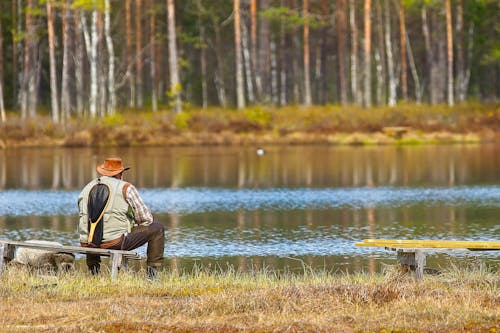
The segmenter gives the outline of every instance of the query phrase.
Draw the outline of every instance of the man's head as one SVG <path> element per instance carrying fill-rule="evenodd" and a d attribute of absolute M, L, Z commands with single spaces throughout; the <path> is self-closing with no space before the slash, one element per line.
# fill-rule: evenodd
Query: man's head
<path fill-rule="evenodd" d="M 107 158 L 105 159 L 103 164 L 101 164 L 97 165 L 96 169 L 99 174 L 105 176 L 115 177 L 121 179 L 121 176 L 124 171 L 130 169 L 129 167 L 125 167 L 123 166 L 121 158 L 115 158 L 117 157 L 113 158 Z"/>

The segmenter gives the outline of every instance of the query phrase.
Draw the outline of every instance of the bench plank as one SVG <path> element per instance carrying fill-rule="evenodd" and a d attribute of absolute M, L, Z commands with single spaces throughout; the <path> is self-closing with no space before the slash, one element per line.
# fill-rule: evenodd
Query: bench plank
<path fill-rule="evenodd" d="M 378 239 L 366 239 L 362 242 L 354 244 L 357 246 L 372 247 L 383 247 L 406 248 L 431 248 L 454 249 L 485 250 L 500 250 L 500 242 L 494 241 L 464 241 L 442 240 L 400 240 Z"/>
<path fill-rule="evenodd" d="M 0 240 L 0 277 L 2 274 L 4 259 L 10 260 L 13 259 L 14 252 L 16 247 L 24 247 L 34 249 L 66 253 L 97 254 L 103 256 L 110 256 L 111 267 L 111 276 L 113 280 L 115 278 L 121 266 L 126 266 L 128 262 L 128 259 L 140 259 L 140 256 L 136 252 L 130 251 L 83 247 L 73 246 L 57 245 L 6 240 Z"/>

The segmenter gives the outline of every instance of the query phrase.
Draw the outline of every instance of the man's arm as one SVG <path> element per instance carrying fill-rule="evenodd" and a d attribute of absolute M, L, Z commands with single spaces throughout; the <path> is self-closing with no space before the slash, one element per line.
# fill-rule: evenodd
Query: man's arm
<path fill-rule="evenodd" d="M 145 204 L 139 194 L 136 188 L 131 183 L 126 190 L 126 201 L 129 203 L 133 210 L 136 223 L 140 225 L 150 225 L 153 221 L 153 217 L 151 212 Z"/>

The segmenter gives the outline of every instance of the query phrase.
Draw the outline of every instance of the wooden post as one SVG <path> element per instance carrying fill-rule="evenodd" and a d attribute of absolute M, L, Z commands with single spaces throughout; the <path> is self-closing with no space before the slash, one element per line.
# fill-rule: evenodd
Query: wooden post
<path fill-rule="evenodd" d="M 111 256 L 110 260 L 112 264 L 111 274 L 112 280 L 114 280 L 122 263 L 122 258 L 123 260 L 122 254 L 116 253 L 112 253 Z"/>
<path fill-rule="evenodd" d="M 426 258 L 425 253 L 423 250 L 416 250 L 415 253 L 415 265 L 416 279 L 417 281 L 421 281 L 423 277 L 423 273 L 426 262 Z"/>
<path fill-rule="evenodd" d="M 2 275 L 4 259 L 4 254 L 7 247 L 7 244 L 0 244 L 0 276 Z"/>

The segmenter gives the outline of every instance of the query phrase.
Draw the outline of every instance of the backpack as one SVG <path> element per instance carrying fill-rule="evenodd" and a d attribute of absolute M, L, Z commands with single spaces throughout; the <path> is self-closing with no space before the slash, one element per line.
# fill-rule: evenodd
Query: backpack
<path fill-rule="evenodd" d="M 104 228 L 103 223 L 103 216 L 109 203 L 110 199 L 109 193 L 110 194 L 109 188 L 106 184 L 98 183 L 90 189 L 87 206 L 88 218 L 88 245 L 91 247 L 100 247 L 103 239 Z"/>

